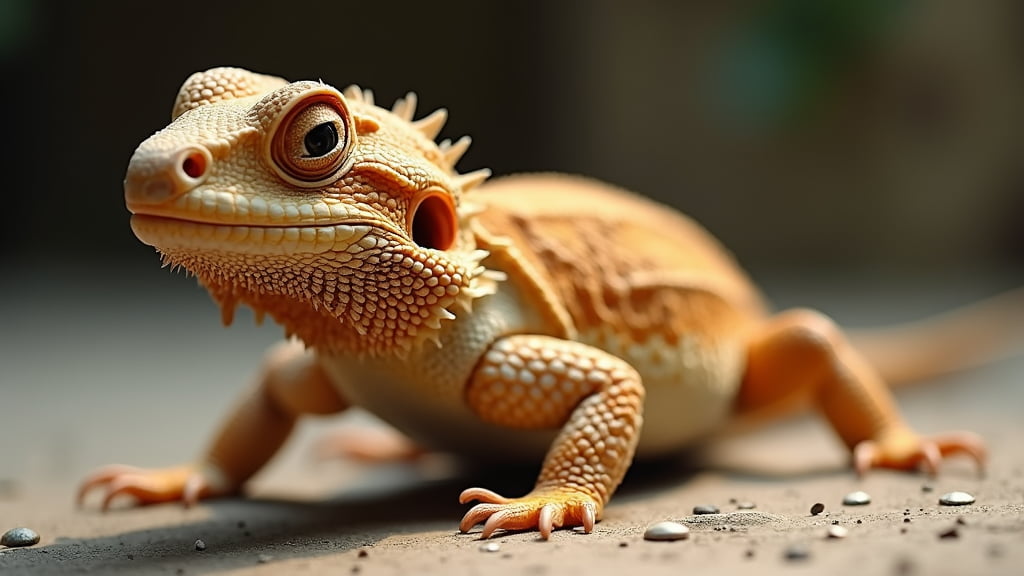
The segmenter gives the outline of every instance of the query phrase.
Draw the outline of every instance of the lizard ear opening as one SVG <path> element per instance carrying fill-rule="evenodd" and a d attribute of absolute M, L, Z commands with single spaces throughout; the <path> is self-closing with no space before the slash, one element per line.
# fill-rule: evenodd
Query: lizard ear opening
<path fill-rule="evenodd" d="M 421 247 L 445 251 L 449 249 L 454 245 L 457 234 L 457 217 L 451 197 L 445 193 L 437 191 L 428 191 L 413 205 L 409 218 L 409 228 L 414 242 Z"/>

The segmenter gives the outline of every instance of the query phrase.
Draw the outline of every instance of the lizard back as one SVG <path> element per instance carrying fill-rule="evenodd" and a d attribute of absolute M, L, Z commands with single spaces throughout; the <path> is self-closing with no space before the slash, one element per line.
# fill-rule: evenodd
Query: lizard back
<path fill-rule="evenodd" d="M 742 341 L 737 337 L 750 321 L 764 315 L 761 297 L 731 256 L 707 231 L 684 215 L 656 203 L 605 184 L 578 177 L 555 175 L 526 175 L 495 179 L 474 192 L 472 200 L 487 207 L 479 216 L 484 245 L 494 253 L 489 263 L 519 280 L 526 275 L 535 287 L 534 305 L 548 309 L 548 315 L 564 324 L 552 332 L 606 350 L 628 362 L 641 373 L 648 395 L 641 452 L 659 452 L 677 448 L 724 421 L 740 382 L 745 364 Z M 507 248 L 489 238 L 506 238 Z M 680 418 L 690 425 L 679 426 Z"/>

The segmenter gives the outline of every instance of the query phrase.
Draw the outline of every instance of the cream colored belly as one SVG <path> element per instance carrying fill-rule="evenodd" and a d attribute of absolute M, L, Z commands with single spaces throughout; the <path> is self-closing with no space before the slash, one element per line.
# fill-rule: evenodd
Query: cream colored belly
<path fill-rule="evenodd" d="M 678 451 L 721 428 L 730 417 L 745 368 L 745 351 L 739 342 L 709 342 L 696 335 L 683 335 L 677 344 L 671 346 L 659 339 L 652 339 L 642 344 L 623 345 L 613 334 L 580 334 L 580 340 L 599 347 L 627 361 L 641 374 L 646 392 L 644 421 L 637 457 L 655 457 Z"/>
<path fill-rule="evenodd" d="M 440 335 L 441 349 L 428 342 L 404 362 L 336 356 L 321 356 L 321 362 L 344 397 L 353 404 L 366 409 L 428 448 L 464 455 L 475 461 L 499 461 L 518 460 L 539 462 L 557 431 L 549 430 L 533 431 L 501 427 L 484 422 L 471 411 L 464 400 L 465 387 L 479 359 L 494 341 L 506 335 L 536 331 L 541 321 L 528 314 L 513 286 L 507 284 L 500 293 L 475 301 L 472 316 L 464 321 L 456 320 L 445 327 Z"/>
<path fill-rule="evenodd" d="M 519 317 L 511 300 L 496 297 L 488 299 L 475 309 L 473 324 L 456 324 L 441 337 L 443 345 L 439 350 L 428 342 L 420 357 L 404 362 L 333 357 L 322 357 L 323 364 L 344 396 L 355 405 L 362 406 L 426 447 L 463 455 L 477 462 L 490 460 L 540 462 L 557 430 L 534 431 L 501 427 L 483 422 L 465 404 L 463 392 L 477 361 L 493 340 L 510 333 L 521 333 L 532 321 Z M 739 346 L 707 344 L 693 337 L 683 337 L 674 348 L 658 341 L 639 346 L 620 347 L 611 335 L 581 334 L 579 340 L 595 344 L 632 364 L 641 374 L 647 393 L 643 426 L 638 453 L 639 457 L 661 456 L 683 448 L 715 430 L 727 420 L 742 377 L 744 356 Z"/>

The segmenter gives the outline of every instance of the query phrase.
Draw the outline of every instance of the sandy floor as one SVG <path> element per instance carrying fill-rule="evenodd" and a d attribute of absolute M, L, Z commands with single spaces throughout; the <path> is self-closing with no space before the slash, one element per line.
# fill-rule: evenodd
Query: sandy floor
<path fill-rule="evenodd" d="M 968 428 L 987 436 L 993 456 L 989 473 L 981 479 L 966 460 L 951 460 L 926 492 L 921 476 L 876 471 L 861 482 L 846 470 L 842 451 L 818 418 L 799 418 L 746 435 L 720 440 L 679 462 L 635 467 L 592 535 L 559 530 L 548 543 L 531 534 L 499 535 L 497 552 L 483 551 L 477 535 L 456 532 L 464 508 L 455 501 L 461 488 L 477 483 L 508 492 L 524 491 L 532 484 L 531 471 L 465 473 L 440 456 L 414 465 L 372 466 L 314 457 L 317 439 L 340 427 L 366 424 L 361 417 L 304 423 L 282 455 L 253 484 L 250 498 L 209 502 L 189 511 L 173 505 L 97 513 L 94 499 L 78 510 L 72 500 L 78 478 L 96 466 L 117 461 L 152 466 L 174 463 L 194 456 L 258 360 L 262 348 L 278 337 L 276 327 L 256 328 L 246 319 L 230 331 L 219 328 L 213 307 L 187 281 L 148 271 L 129 288 L 109 280 L 84 281 L 73 303 L 50 283 L 10 288 L 21 293 L 3 295 L 4 340 L 0 353 L 0 531 L 24 525 L 42 534 L 41 544 L 25 549 L 0 549 L 0 574 L 98 573 L 165 574 L 556 574 L 582 570 L 587 574 L 779 573 L 882 574 L 1021 574 L 1024 556 L 1024 357 L 900 393 L 909 420 L 922 431 Z M 667 518 L 690 523 L 691 538 L 670 544 L 643 541 L 645 526 Z M 844 295 L 821 294 L 816 305 L 836 304 L 837 315 L 873 320 Z M 939 494 L 963 489 L 978 497 L 975 505 L 957 508 L 938 506 Z M 957 300 L 947 294 L 929 302 L 906 297 L 902 315 Z M 874 501 L 864 507 L 843 507 L 842 495 L 858 488 L 870 493 Z M 724 515 L 689 518 L 694 505 L 716 504 Z M 826 531 L 834 521 L 850 530 L 845 540 L 827 540 Z M 786 552 L 797 545 L 810 555 L 804 560 L 787 560 Z M 754 512 L 735 515 L 737 501 L 755 502 Z M 826 505 L 823 515 L 811 516 L 808 509 L 817 501 Z"/>

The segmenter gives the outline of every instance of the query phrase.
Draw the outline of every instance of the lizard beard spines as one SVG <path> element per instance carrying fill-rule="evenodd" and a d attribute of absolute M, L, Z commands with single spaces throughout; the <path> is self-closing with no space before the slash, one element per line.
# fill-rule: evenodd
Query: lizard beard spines
<path fill-rule="evenodd" d="M 257 316 L 268 314 L 284 327 L 286 334 L 296 336 L 313 348 L 378 357 L 392 356 L 405 357 L 427 342 L 439 342 L 444 329 L 459 314 L 470 311 L 474 300 L 495 293 L 505 276 L 482 265 L 489 252 L 475 249 L 448 252 L 413 249 L 405 245 L 380 242 L 374 249 L 358 252 L 366 257 L 339 262 L 335 260 L 274 255 L 256 257 L 227 253 L 209 254 L 172 250 L 164 253 L 165 261 L 196 276 L 220 307 L 224 324 L 230 324 L 238 304 L 249 305 Z"/>

